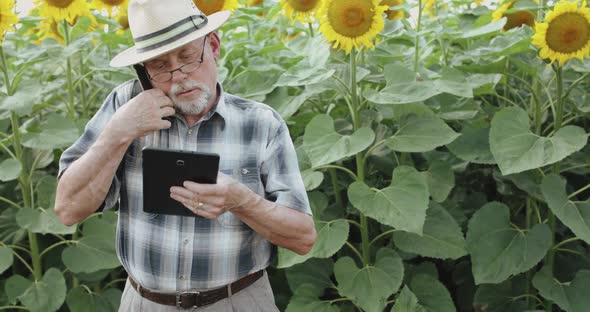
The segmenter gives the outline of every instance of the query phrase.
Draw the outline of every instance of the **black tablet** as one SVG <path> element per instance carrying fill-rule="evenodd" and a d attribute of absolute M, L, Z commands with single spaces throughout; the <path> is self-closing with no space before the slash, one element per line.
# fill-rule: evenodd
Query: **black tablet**
<path fill-rule="evenodd" d="M 170 197 L 170 187 L 175 186 L 182 186 L 184 181 L 193 181 L 199 183 L 216 184 L 219 165 L 219 155 L 210 153 L 195 152 L 187 151 L 152 148 L 145 148 L 142 150 L 143 182 L 143 208 L 144 212 L 151 213 L 180 215 L 185 216 L 197 216 L 187 208 L 180 203 Z"/>

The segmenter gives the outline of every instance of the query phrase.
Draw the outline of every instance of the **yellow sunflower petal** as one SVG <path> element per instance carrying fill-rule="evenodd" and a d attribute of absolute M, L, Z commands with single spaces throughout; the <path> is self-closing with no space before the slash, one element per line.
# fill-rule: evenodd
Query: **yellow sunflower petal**
<path fill-rule="evenodd" d="M 311 22 L 313 17 L 317 12 L 321 6 L 322 0 L 279 0 L 282 6 L 286 16 L 288 16 L 293 23 L 298 20 L 302 22 L 307 23 Z"/>
<path fill-rule="evenodd" d="M 492 21 L 496 21 L 501 19 L 502 17 L 506 17 L 507 21 L 503 29 L 505 31 L 525 25 L 527 25 L 531 27 L 535 27 L 535 21 L 536 15 L 531 11 L 526 10 L 522 10 L 510 13 L 505 13 L 515 5 L 519 1 L 509 1 L 498 8 L 492 15 Z"/>
<path fill-rule="evenodd" d="M 392 10 L 388 8 L 385 13 L 386 13 L 388 19 L 391 20 L 400 19 L 404 17 L 406 13 L 402 10 Z M 382 0 L 380 4 L 382 6 L 393 7 L 405 4 L 405 0 Z"/>
<path fill-rule="evenodd" d="M 324 0 L 323 4 L 319 11 L 320 19 L 320 32 L 324 34 L 328 42 L 334 42 L 334 48 L 340 48 L 349 54 L 353 47 L 358 50 L 363 46 L 370 48 L 374 47 L 372 42 L 384 26 L 383 13 L 387 10 L 387 6 L 379 6 L 380 0 Z"/>
<path fill-rule="evenodd" d="M 546 15 L 544 22 L 535 27 L 535 34 L 533 37 L 532 43 L 540 49 L 539 56 L 544 59 L 549 59 L 551 63 L 557 61 L 561 67 L 569 60 L 573 58 L 577 58 L 582 59 L 590 55 L 590 9 L 585 6 L 578 7 L 578 2 L 561 1 Z"/>
<path fill-rule="evenodd" d="M 75 23 L 75 19 L 80 16 L 87 16 L 91 15 L 89 6 L 86 0 L 35 0 L 36 7 L 39 11 L 40 16 L 57 20 L 61 20 L 65 19 L 68 23 L 73 24 Z"/>
<path fill-rule="evenodd" d="M 210 15 L 217 12 L 226 10 L 230 12 L 239 7 L 238 0 L 193 0 L 196 6 L 206 15 Z"/>
<path fill-rule="evenodd" d="M 2 41 L 4 37 L 5 32 L 13 30 L 13 25 L 18 22 L 18 18 L 14 13 L 14 1 L 11 0 L 5 1 L 0 2 L 0 41 Z"/>
<path fill-rule="evenodd" d="M 108 13 L 109 16 L 113 16 L 112 15 L 115 10 L 122 11 L 120 10 L 124 10 L 128 7 L 129 1 L 130 0 L 93 0 L 91 3 L 91 7 L 99 11 L 106 9 Z"/>

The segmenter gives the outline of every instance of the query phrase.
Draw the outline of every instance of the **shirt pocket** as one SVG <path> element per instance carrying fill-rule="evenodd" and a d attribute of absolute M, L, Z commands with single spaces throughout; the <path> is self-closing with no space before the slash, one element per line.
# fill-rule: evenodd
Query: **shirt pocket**
<path fill-rule="evenodd" d="M 259 190 L 261 187 L 261 183 L 259 171 L 258 167 L 243 167 L 236 169 L 229 169 L 219 170 L 223 173 L 230 176 L 234 179 L 238 181 L 246 186 L 255 193 L 259 194 Z M 247 225 L 240 219 L 229 211 L 222 214 L 218 217 L 219 223 L 225 227 L 238 228 L 247 228 Z"/>

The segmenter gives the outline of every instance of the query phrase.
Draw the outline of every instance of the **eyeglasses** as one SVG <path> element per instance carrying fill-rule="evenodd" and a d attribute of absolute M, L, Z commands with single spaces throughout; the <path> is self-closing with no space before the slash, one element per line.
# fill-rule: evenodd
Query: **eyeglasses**
<path fill-rule="evenodd" d="M 203 48 L 201 53 L 200 60 L 190 62 L 170 71 L 166 71 L 160 72 L 152 76 L 148 74 L 149 79 L 156 82 L 162 83 L 170 81 L 173 77 L 173 74 L 176 70 L 186 74 L 193 72 L 199 69 L 204 60 L 204 56 L 205 46 L 207 37 L 206 35 L 203 44 Z"/>

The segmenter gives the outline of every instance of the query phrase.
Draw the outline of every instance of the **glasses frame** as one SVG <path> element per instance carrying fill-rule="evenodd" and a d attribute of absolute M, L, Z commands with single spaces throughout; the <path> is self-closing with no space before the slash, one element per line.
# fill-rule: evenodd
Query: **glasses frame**
<path fill-rule="evenodd" d="M 153 75 L 150 75 L 149 72 L 147 74 L 149 79 L 156 82 L 161 83 L 165 83 L 171 81 L 173 77 L 174 72 L 179 71 L 185 74 L 188 74 L 198 70 L 204 61 L 204 55 L 207 38 L 209 36 L 205 36 L 203 43 L 200 59 L 195 61 L 184 64 L 177 68 L 172 70 L 164 71 L 159 72 Z M 169 74 L 169 78 L 165 80 L 157 80 L 153 78 L 164 74 Z M 189 71 L 186 71 L 186 67 L 196 63 L 200 64 L 197 67 Z"/>

